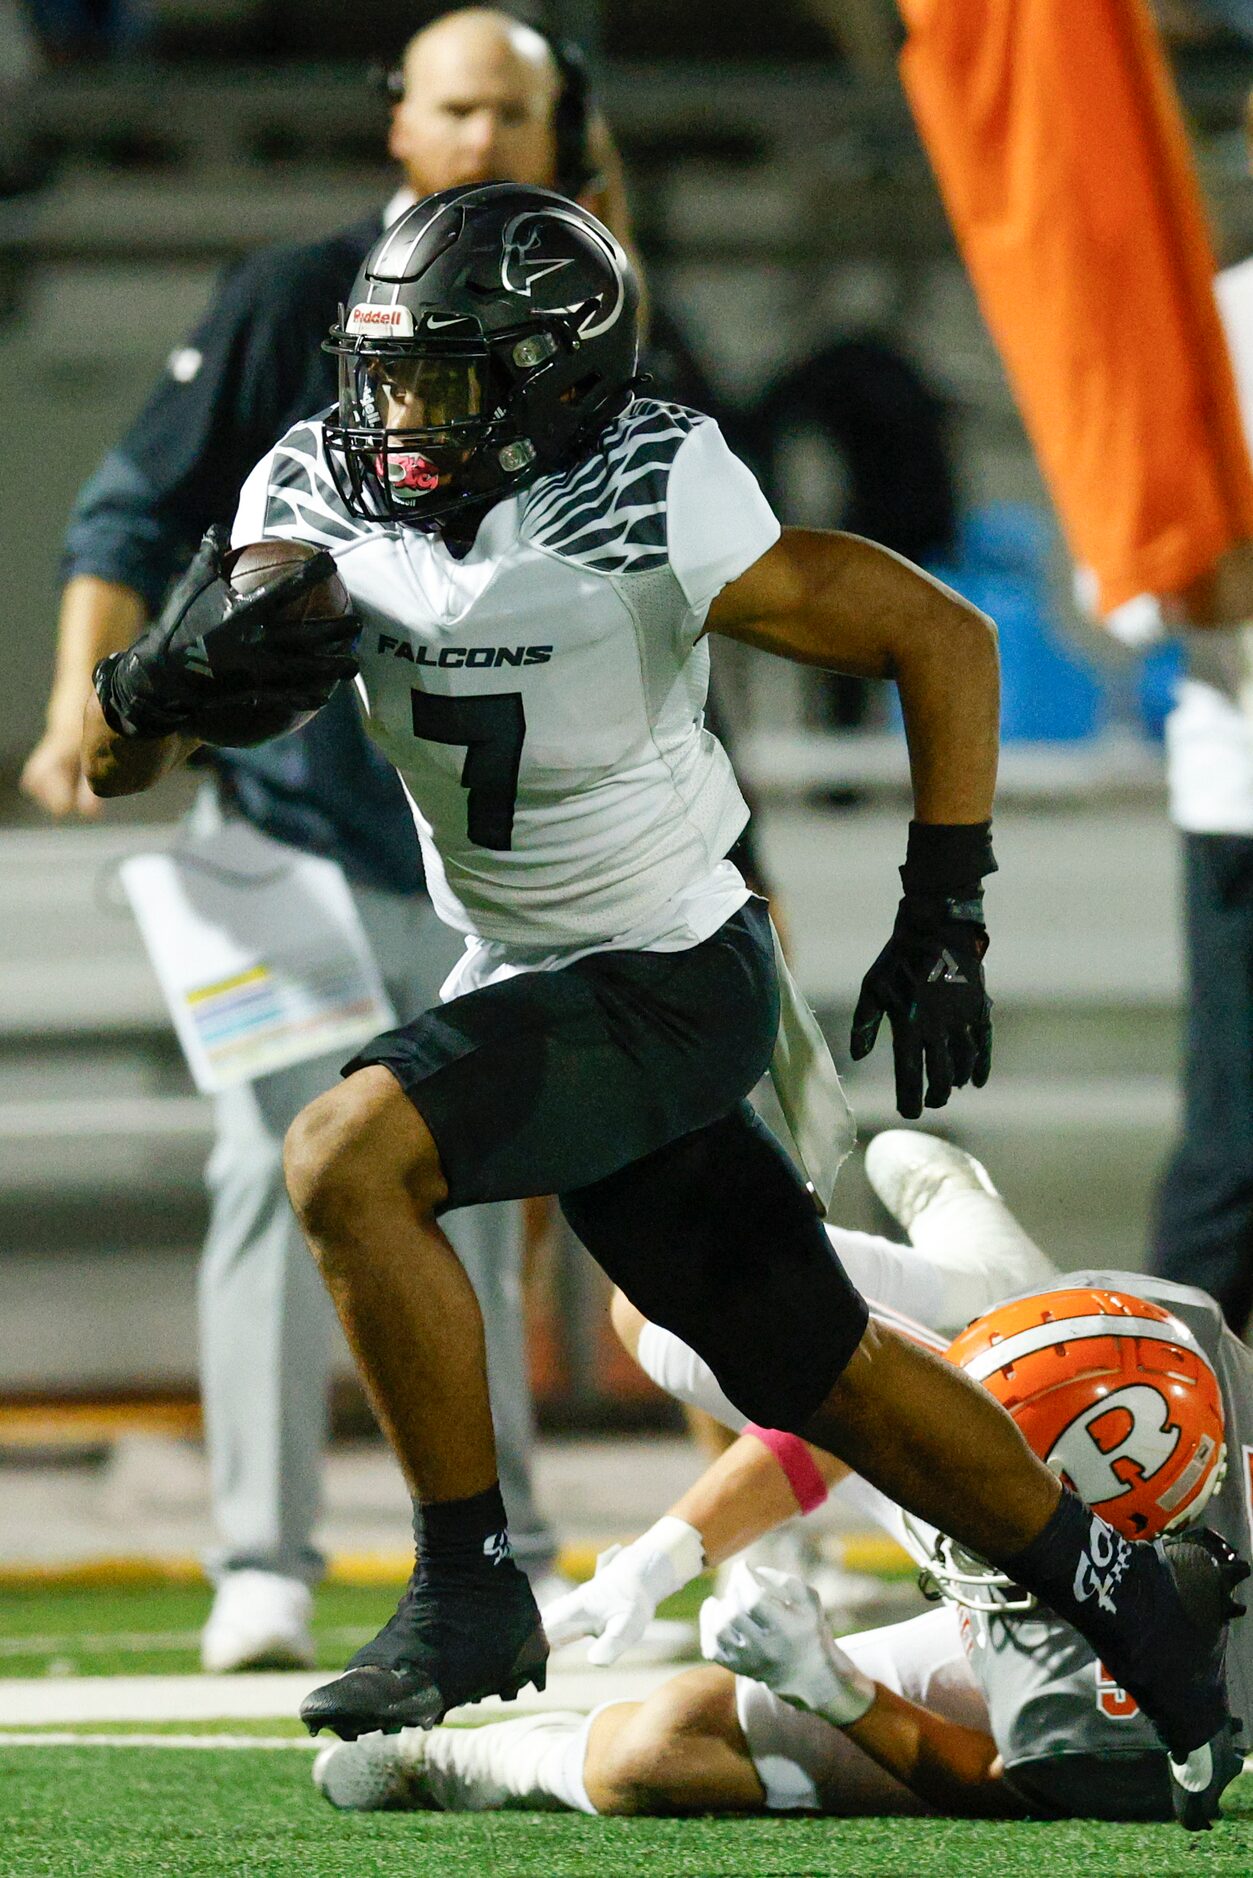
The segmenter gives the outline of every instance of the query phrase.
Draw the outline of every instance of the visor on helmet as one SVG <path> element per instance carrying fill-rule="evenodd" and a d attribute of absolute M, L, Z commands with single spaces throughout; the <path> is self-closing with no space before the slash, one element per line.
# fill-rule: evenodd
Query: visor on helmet
<path fill-rule="evenodd" d="M 342 423 L 363 423 L 367 428 L 411 432 L 445 431 L 465 424 L 481 416 L 484 406 L 484 361 L 480 358 L 435 355 L 424 356 L 384 355 L 353 359 L 340 358 L 340 411 Z"/>
<path fill-rule="evenodd" d="M 491 368 L 487 348 L 346 343 L 338 347 L 338 421 L 326 425 L 330 467 L 351 507 L 372 517 L 421 521 L 427 513 L 443 512 L 452 495 L 473 481 L 473 466 L 493 439 L 494 403 L 489 387 Z"/>

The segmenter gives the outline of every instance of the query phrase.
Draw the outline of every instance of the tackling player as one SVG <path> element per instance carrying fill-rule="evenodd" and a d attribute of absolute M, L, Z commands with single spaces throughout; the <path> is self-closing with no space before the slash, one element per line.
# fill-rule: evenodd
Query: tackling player
<path fill-rule="evenodd" d="M 480 1729 L 378 1736 L 323 1751 L 314 1779 L 333 1803 L 353 1808 L 428 1806 L 459 1810 L 561 1805 L 599 1813 L 815 1810 L 834 1814 L 936 1811 L 1139 1819 L 1171 1817 L 1166 1759 L 1144 1717 L 1073 1631 L 986 1569 L 876 1508 L 911 1546 L 944 1605 L 930 1614 L 834 1643 L 814 1593 L 785 1574 L 737 1564 L 726 1596 L 708 1600 L 701 1612 L 702 1651 L 717 1667 L 683 1672 L 641 1703 L 606 1703 L 589 1717 L 556 1714 Z M 1214 1302 L 1198 1291 L 1122 1272 L 1058 1276 L 1008 1215 L 977 1164 L 945 1143 L 898 1131 L 877 1137 L 867 1157 L 872 1181 L 925 1253 L 863 1238 L 860 1270 L 916 1301 L 934 1294 L 936 1276 L 971 1298 L 981 1259 L 988 1300 L 1000 1280 L 1028 1275 L 1044 1293 L 987 1311 L 949 1351 L 1012 1404 L 1033 1446 L 1125 1532 L 1149 1535 L 1205 1517 L 1238 1544 L 1247 1544 L 1253 1405 L 1253 1355 L 1226 1330 Z M 838 1466 L 769 1430 L 742 1438 L 646 1536 L 600 1560 L 595 1578 L 544 1611 L 554 1642 L 592 1633 L 591 1660 L 607 1664 L 640 1635 L 658 1600 L 777 1521 L 819 1503 Z M 648 1373 L 681 1376 L 686 1397 L 725 1417 L 710 1377 L 650 1336 L 643 1341 Z M 1233 1624 L 1227 1674 L 1235 1705 L 1246 1713 L 1253 1693 L 1253 1621 Z M 945 1328 L 954 1315 L 952 1298 L 927 1318 Z M 1241 1769 L 1234 1745 L 1222 1756 L 1227 1780 Z"/>
<path fill-rule="evenodd" d="M 452 1705 L 544 1680 L 547 1644 L 527 1582 L 511 1560 L 496 1472 L 479 1311 L 439 1216 L 478 1201 L 556 1192 L 579 1237 L 640 1310 L 699 1350 L 730 1399 L 764 1425 L 802 1434 L 1073 1618 L 1161 1727 L 1176 1759 L 1205 1788 L 1227 1719 L 1219 1653 L 1232 1560 L 1188 1550 L 1197 1586 L 1149 1546 L 1127 1546 L 1049 1474 L 987 1392 L 869 1316 L 823 1234 L 810 1193 L 744 1101 L 784 1038 L 775 1080 L 797 1097 L 796 1010 L 763 911 L 726 855 L 748 817 L 725 754 L 703 725 L 710 631 L 801 661 L 897 683 L 910 747 L 914 800 L 896 929 L 866 979 L 854 1019 L 853 1054 L 867 1053 L 886 1014 L 892 1026 L 899 1108 L 910 1116 L 989 1072 L 991 1025 L 981 969 L 998 717 L 995 633 L 978 611 L 899 557 L 852 536 L 780 528 L 754 482 L 706 418 L 637 394 L 637 290 L 627 256 L 595 218 L 550 193 L 503 184 L 444 192 L 409 210 L 372 250 L 329 343 L 341 362 L 338 406 L 287 434 L 244 486 L 235 539 L 290 535 L 329 549 L 361 615 L 357 653 L 368 728 L 411 792 L 434 906 L 468 941 L 439 1009 L 374 1041 L 288 1133 L 288 1186 L 375 1407 L 413 1490 L 420 1562 L 397 1613 L 341 1677 L 305 1700 L 303 1718 L 343 1734 L 436 1721 Z M 176 603 L 132 648 L 101 663 L 85 726 L 86 774 L 108 794 L 145 788 L 187 749 L 205 693 L 236 685 L 249 656 L 276 664 L 236 631 L 236 605 L 210 540 Z M 1112 1544 L 1118 1585 L 1101 1601 L 1074 1590 Z"/>

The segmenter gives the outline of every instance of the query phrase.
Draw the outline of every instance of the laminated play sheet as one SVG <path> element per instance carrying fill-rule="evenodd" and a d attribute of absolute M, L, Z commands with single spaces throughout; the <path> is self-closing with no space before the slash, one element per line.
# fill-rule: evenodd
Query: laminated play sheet
<path fill-rule="evenodd" d="M 319 1055 L 352 1049 L 397 1021 L 345 877 L 338 865 L 273 841 L 236 819 L 209 834 L 194 835 L 169 852 L 132 856 L 119 871 L 196 1086 L 209 1095 Z"/>

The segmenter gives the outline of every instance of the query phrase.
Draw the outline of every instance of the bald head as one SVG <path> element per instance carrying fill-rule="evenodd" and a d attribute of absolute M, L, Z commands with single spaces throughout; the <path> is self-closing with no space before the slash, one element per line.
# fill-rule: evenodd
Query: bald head
<path fill-rule="evenodd" d="M 445 15 L 415 36 L 406 49 L 403 65 L 405 91 L 393 114 L 389 147 L 418 196 L 461 184 L 504 180 L 545 187 L 554 185 L 556 153 L 553 119 L 561 81 L 550 47 L 540 34 L 502 11 L 473 7 Z"/>

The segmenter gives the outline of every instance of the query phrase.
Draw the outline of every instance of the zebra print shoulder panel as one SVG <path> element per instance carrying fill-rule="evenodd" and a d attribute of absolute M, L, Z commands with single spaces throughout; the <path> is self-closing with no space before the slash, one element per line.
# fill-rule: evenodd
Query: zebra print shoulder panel
<path fill-rule="evenodd" d="M 666 499 L 669 470 L 681 444 L 702 417 L 686 407 L 639 398 L 601 435 L 594 454 L 570 469 L 555 472 L 539 480 L 528 494 L 523 521 L 524 533 L 537 546 L 598 573 L 612 575 L 653 571 L 665 565 L 667 556 Z"/>
<path fill-rule="evenodd" d="M 332 549 L 339 548 L 368 534 L 370 526 L 348 515 L 323 458 L 320 426 L 316 420 L 297 425 L 286 434 L 274 450 L 266 493 L 265 534 L 276 536 L 291 536 Z"/>

